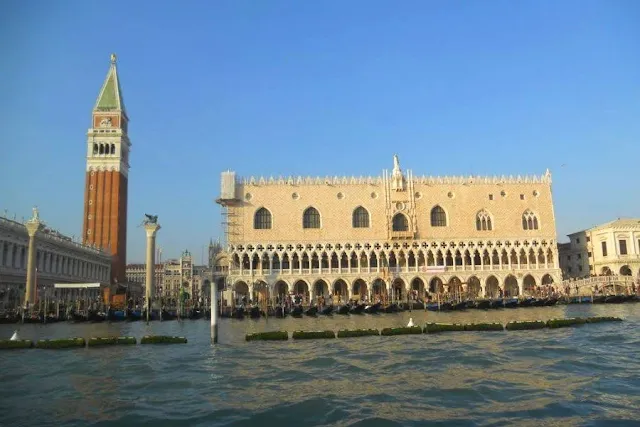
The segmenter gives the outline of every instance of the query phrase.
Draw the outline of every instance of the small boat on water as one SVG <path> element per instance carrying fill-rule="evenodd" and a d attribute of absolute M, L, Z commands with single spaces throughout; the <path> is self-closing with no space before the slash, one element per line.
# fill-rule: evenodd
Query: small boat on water
<path fill-rule="evenodd" d="M 426 309 L 424 303 L 420 300 L 415 300 L 417 301 L 408 301 L 410 302 L 404 304 L 406 310 L 422 310 Z"/>
<path fill-rule="evenodd" d="M 310 308 L 305 311 L 305 315 L 313 317 L 317 316 L 318 310 L 317 306 L 311 306 Z"/>
<path fill-rule="evenodd" d="M 292 308 L 290 313 L 292 317 L 296 317 L 298 318 L 302 317 L 304 311 L 302 306 L 301 305 L 297 305 Z"/>
<path fill-rule="evenodd" d="M 382 310 L 386 313 L 395 313 L 399 311 L 397 304 L 393 303 L 389 304 Z"/>
<path fill-rule="evenodd" d="M 130 321 L 139 321 L 143 319 L 142 312 L 141 310 L 131 310 L 127 312 L 127 320 Z"/>
<path fill-rule="evenodd" d="M 518 306 L 518 298 L 512 297 L 514 298 L 508 298 L 504 300 L 503 301 L 503 306 L 506 308 L 517 308 Z"/>
<path fill-rule="evenodd" d="M 363 314 L 364 310 L 366 306 L 365 304 L 356 304 L 350 308 L 350 314 Z"/>
<path fill-rule="evenodd" d="M 260 309 L 256 304 L 249 309 L 249 317 L 253 319 L 257 319 L 261 317 Z"/>
<path fill-rule="evenodd" d="M 127 317 L 125 311 L 121 310 L 117 310 L 110 309 L 107 313 L 107 320 L 108 320 L 112 322 L 122 321 L 126 320 Z"/>
<path fill-rule="evenodd" d="M 595 296 L 592 298 L 592 302 L 595 304 L 601 304 L 606 302 L 606 299 L 607 297 L 603 295 L 599 295 L 601 296 Z"/>
<path fill-rule="evenodd" d="M 382 303 L 376 303 L 376 304 L 365 306 L 364 312 L 370 314 L 374 314 L 378 313 L 381 308 Z"/>
<path fill-rule="evenodd" d="M 325 307 L 321 310 L 321 314 L 326 315 L 331 315 L 334 309 L 333 305 L 330 305 Z"/>
<path fill-rule="evenodd" d="M 476 300 L 475 303 L 475 308 L 477 309 L 481 309 L 486 310 L 490 308 L 491 308 L 491 301 L 487 299 L 482 299 L 480 300 Z"/>
<path fill-rule="evenodd" d="M 287 308 L 281 305 L 277 305 L 275 308 L 275 317 L 278 318 L 284 318 L 289 312 Z"/>
<path fill-rule="evenodd" d="M 161 320 L 164 321 L 169 321 L 177 319 L 177 313 L 174 311 L 168 311 L 164 309 L 163 308 L 161 315 Z"/>
<path fill-rule="evenodd" d="M 453 303 L 451 306 L 451 310 L 457 310 L 455 311 L 464 310 L 467 308 L 467 302 L 465 301 L 460 301 L 462 302 Z"/>
<path fill-rule="evenodd" d="M 350 307 L 348 304 L 344 304 L 344 305 L 339 306 L 337 310 L 337 313 L 343 315 L 348 315 L 350 311 Z"/>
<path fill-rule="evenodd" d="M 96 323 L 105 321 L 107 318 L 107 314 L 103 312 L 96 311 L 90 310 L 88 314 L 88 321 Z"/>
<path fill-rule="evenodd" d="M 245 315 L 245 310 L 244 306 L 241 305 L 234 308 L 232 312 L 231 317 L 237 319 L 244 319 Z"/>

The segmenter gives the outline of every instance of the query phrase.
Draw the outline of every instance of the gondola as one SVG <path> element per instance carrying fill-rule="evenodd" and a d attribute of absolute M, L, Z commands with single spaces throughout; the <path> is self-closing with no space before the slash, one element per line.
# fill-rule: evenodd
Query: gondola
<path fill-rule="evenodd" d="M 519 301 L 518 306 L 521 307 L 531 307 L 533 302 L 536 300 L 533 298 L 525 298 L 520 300 Z"/>
<path fill-rule="evenodd" d="M 416 301 L 409 301 L 409 302 L 405 304 L 405 308 L 409 310 L 424 310 L 425 306 L 423 302 L 419 300 L 414 300 Z"/>
<path fill-rule="evenodd" d="M 257 306 L 252 306 L 249 311 L 249 317 L 253 319 L 257 319 L 261 317 L 260 308 Z"/>
<path fill-rule="evenodd" d="M 302 306 L 301 305 L 297 305 L 292 308 L 290 313 L 292 317 L 296 317 L 298 318 L 302 317 L 304 311 Z"/>
<path fill-rule="evenodd" d="M 188 318 L 194 320 L 200 319 L 204 317 L 204 311 L 198 308 L 193 308 L 195 309 L 191 309 L 188 315 Z"/>
<path fill-rule="evenodd" d="M 462 301 L 457 303 L 452 304 L 451 309 L 452 310 L 458 311 L 461 310 L 465 310 L 467 307 L 467 303 L 466 301 Z"/>
<path fill-rule="evenodd" d="M 121 310 L 117 310 L 109 309 L 107 315 L 107 319 L 112 322 L 122 321 L 126 320 L 126 315 L 125 311 Z"/>
<path fill-rule="evenodd" d="M 43 323 L 43 319 L 41 314 L 37 313 L 29 316 L 25 316 L 24 319 L 24 323 L 34 324 L 39 323 Z"/>
<path fill-rule="evenodd" d="M 601 295 L 599 296 L 595 296 L 592 298 L 592 302 L 595 304 L 600 304 L 605 303 L 606 299 L 606 296 Z"/>
<path fill-rule="evenodd" d="M 448 302 L 445 302 L 439 305 L 436 303 L 431 303 L 427 305 L 427 310 L 432 311 L 450 311 L 452 308 L 452 304 Z"/>
<path fill-rule="evenodd" d="M 365 304 L 356 304 L 350 308 L 350 314 L 362 314 L 366 306 Z"/>
<path fill-rule="evenodd" d="M 20 316 L 14 313 L 7 313 L 0 317 L 0 324 L 9 324 L 16 323 L 20 320 Z"/>
<path fill-rule="evenodd" d="M 491 301 L 487 299 L 481 299 L 483 300 L 479 300 L 475 301 L 475 308 L 478 309 L 482 309 L 486 310 L 490 308 L 491 306 Z"/>
<path fill-rule="evenodd" d="M 88 320 L 86 315 L 80 313 L 73 311 L 75 312 L 72 312 L 68 319 L 74 322 L 85 322 Z"/>
<path fill-rule="evenodd" d="M 503 308 L 504 308 L 503 299 L 499 298 L 501 299 L 494 299 L 490 300 L 490 308 L 494 309 Z"/>
<path fill-rule="evenodd" d="M 311 306 L 310 308 L 305 311 L 305 315 L 313 317 L 317 316 L 318 310 L 317 306 Z"/>
<path fill-rule="evenodd" d="M 624 302 L 624 296 L 620 295 L 611 295 L 606 297 L 604 302 L 606 303 L 610 303 L 617 304 Z"/>
<path fill-rule="evenodd" d="M 231 317 L 237 319 L 244 319 L 245 315 L 245 311 L 244 306 L 241 305 L 234 308 L 232 312 Z"/>
<path fill-rule="evenodd" d="M 506 308 L 517 308 L 518 306 L 518 299 L 514 297 L 515 298 L 510 298 L 503 300 L 503 306 Z"/>
<path fill-rule="evenodd" d="M 350 307 L 348 304 L 344 304 L 344 305 L 339 306 L 337 310 L 337 313 L 343 315 L 348 315 L 350 311 Z"/>
<path fill-rule="evenodd" d="M 138 321 L 142 320 L 142 311 L 140 310 L 131 310 L 127 312 L 127 320 L 130 321 Z"/>
<path fill-rule="evenodd" d="M 548 300 L 547 298 L 534 298 L 534 299 L 531 304 L 532 307 L 540 307 L 545 306 Z"/>
<path fill-rule="evenodd" d="M 106 313 L 92 310 L 90 310 L 88 314 L 88 321 L 95 323 L 101 322 L 105 321 L 107 317 Z"/>
<path fill-rule="evenodd" d="M 288 309 L 285 307 L 281 305 L 277 305 L 275 308 L 275 317 L 278 318 L 285 318 L 288 313 Z"/>
<path fill-rule="evenodd" d="M 369 314 L 373 314 L 377 313 L 380 309 L 381 307 L 381 303 L 376 303 L 376 304 L 365 306 L 364 311 L 364 312 Z"/>
<path fill-rule="evenodd" d="M 395 313 L 399 311 L 397 304 L 393 303 L 392 303 L 384 307 L 383 311 L 386 313 Z"/>
<path fill-rule="evenodd" d="M 334 308 L 333 305 L 330 305 L 325 307 L 321 310 L 321 314 L 326 315 L 331 315 L 333 311 Z"/>
<path fill-rule="evenodd" d="M 173 311 L 168 311 L 164 309 L 163 308 L 161 315 L 161 320 L 164 321 L 168 321 L 175 320 L 177 317 L 177 313 Z"/>
<path fill-rule="evenodd" d="M 557 304 L 558 300 L 558 298 L 552 297 L 549 298 L 548 297 L 544 305 L 547 306 L 553 306 Z"/>

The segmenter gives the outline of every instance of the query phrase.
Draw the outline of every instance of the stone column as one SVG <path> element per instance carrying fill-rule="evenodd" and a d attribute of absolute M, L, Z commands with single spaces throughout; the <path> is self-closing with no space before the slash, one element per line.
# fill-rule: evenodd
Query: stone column
<path fill-rule="evenodd" d="M 29 220 L 25 224 L 29 237 L 27 264 L 27 271 L 25 295 L 25 305 L 31 307 L 35 304 L 36 296 L 36 234 L 42 228 L 42 223 L 39 218 L 38 210 L 34 206 L 33 211 L 33 217 Z"/>
<path fill-rule="evenodd" d="M 150 303 L 154 290 L 155 268 L 155 255 L 156 237 L 157 231 L 162 227 L 157 223 L 146 223 L 144 227 L 145 227 L 147 237 L 146 260 L 146 286 L 145 293 L 148 312 L 150 308 Z"/>

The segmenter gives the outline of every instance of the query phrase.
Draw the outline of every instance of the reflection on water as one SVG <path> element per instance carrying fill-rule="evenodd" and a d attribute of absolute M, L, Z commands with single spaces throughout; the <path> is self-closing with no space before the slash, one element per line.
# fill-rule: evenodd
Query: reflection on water
<path fill-rule="evenodd" d="M 632 425 L 640 416 L 640 363 L 637 356 L 640 346 L 640 305 L 599 306 L 581 305 L 508 310 L 439 313 L 416 311 L 410 313 L 292 319 L 221 320 L 219 345 L 210 346 L 208 321 L 150 323 L 21 325 L 20 334 L 29 339 L 81 336 L 167 334 L 188 336 L 188 345 L 119 347 L 48 351 L 35 349 L 0 352 L 0 409 L 5 425 L 64 425 L 114 425 L 145 424 L 159 426 L 185 423 L 192 425 L 423 425 L 425 421 L 463 424 L 574 425 L 624 423 Z M 621 316 L 627 321 L 553 330 L 501 332 L 451 333 L 430 335 L 341 339 L 325 341 L 244 342 L 245 333 L 270 330 L 310 330 L 402 326 L 412 317 L 417 324 L 428 322 L 501 322 L 598 315 Z M 0 336 L 10 337 L 15 325 L 0 325 Z"/>

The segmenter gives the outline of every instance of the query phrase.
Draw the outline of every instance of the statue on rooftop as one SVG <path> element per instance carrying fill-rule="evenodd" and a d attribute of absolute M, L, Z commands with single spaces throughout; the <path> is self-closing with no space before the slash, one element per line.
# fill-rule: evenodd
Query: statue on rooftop
<path fill-rule="evenodd" d="M 145 225 L 150 224 L 157 224 L 158 216 L 156 215 L 145 214 L 146 219 L 145 217 L 144 223 Z"/>
<path fill-rule="evenodd" d="M 392 173 L 392 189 L 399 192 L 405 190 L 405 182 L 404 177 L 400 168 L 398 155 L 394 153 L 394 167 Z"/>

